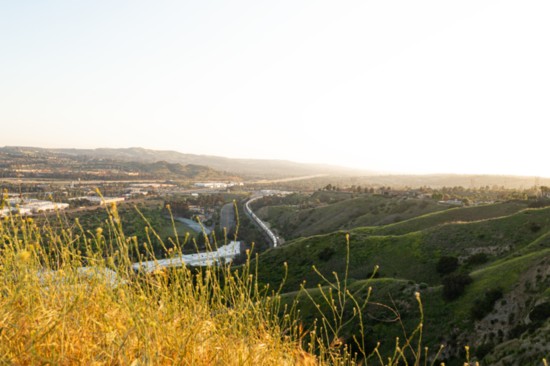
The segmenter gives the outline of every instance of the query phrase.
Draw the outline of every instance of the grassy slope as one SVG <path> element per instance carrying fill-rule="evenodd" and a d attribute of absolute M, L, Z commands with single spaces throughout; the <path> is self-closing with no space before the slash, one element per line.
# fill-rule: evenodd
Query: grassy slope
<path fill-rule="evenodd" d="M 345 197 L 332 197 L 336 202 L 329 201 L 327 205 L 314 208 L 308 208 L 302 209 L 296 206 L 287 206 L 283 205 L 269 207 L 264 218 L 282 233 L 287 239 L 292 238 L 303 237 L 340 230 L 348 230 L 356 227 L 387 224 L 411 218 L 431 212 L 444 210 L 448 207 L 439 205 L 430 200 L 391 198 L 381 196 L 365 195 L 353 197 L 349 194 Z M 328 199 L 319 194 L 311 199 Z"/>
<path fill-rule="evenodd" d="M 0 222 L 0 364 L 15 365 L 246 365 L 317 364 L 317 358 L 299 347 L 295 326 L 276 317 L 277 297 L 262 296 L 246 270 L 237 275 L 229 272 L 229 268 L 194 270 L 189 268 L 159 270 L 149 275 L 135 273 L 129 269 L 130 259 L 127 255 L 133 243 L 122 235 L 121 218 L 115 209 L 109 209 L 108 226 L 104 231 L 89 232 L 69 227 L 59 230 L 49 225 L 18 217 L 5 217 Z"/>
<path fill-rule="evenodd" d="M 406 313 L 403 317 L 403 325 L 408 330 L 415 328 L 419 320 L 419 312 L 414 299 L 415 287 L 408 283 L 408 281 L 390 278 L 381 278 L 357 281 L 350 281 L 348 289 L 361 304 L 368 298 L 367 304 L 362 312 L 364 318 L 366 342 L 370 352 L 378 341 L 382 341 L 382 353 L 389 353 L 395 348 L 394 339 L 398 336 L 403 336 L 402 324 L 396 319 L 396 313 L 385 305 L 396 301 L 407 308 Z M 322 318 L 324 313 L 330 324 L 335 323 L 331 310 L 323 295 L 327 295 L 330 286 L 325 284 L 324 287 L 308 289 L 306 294 L 305 290 L 290 292 L 283 295 L 282 301 L 290 307 L 296 299 L 301 315 L 301 319 L 307 327 L 311 327 L 315 320 Z M 352 335 L 357 332 L 359 317 L 355 317 L 349 324 L 343 326 L 337 335 L 350 344 L 353 344 Z M 344 306 L 344 320 L 348 322 L 353 315 L 353 301 L 348 299 Z M 330 282 L 335 282 L 335 278 L 329 278 Z M 336 300 L 338 309 L 341 309 L 339 302 Z M 372 291 L 369 298 L 369 287 Z"/>
<path fill-rule="evenodd" d="M 416 289 L 421 289 L 426 318 L 426 343 L 436 347 L 440 342 L 449 342 L 449 337 L 459 329 L 463 332 L 472 332 L 474 325 L 470 313 L 476 299 L 482 299 L 488 289 L 501 288 L 505 295 L 513 290 L 521 300 L 550 298 L 550 291 L 544 291 L 544 278 L 527 290 L 525 274 L 543 261 L 550 261 L 550 208 L 519 210 L 526 205 L 514 202 L 499 205 L 453 210 L 432 214 L 375 230 L 371 228 L 362 228 L 350 231 L 350 266 L 351 288 L 374 286 L 375 294 L 372 299 L 390 305 L 393 301 L 400 310 L 405 329 L 410 332 L 418 321 L 411 293 Z M 326 284 L 310 267 L 314 264 L 325 277 L 333 279 L 332 271 L 336 271 L 341 279 L 345 266 L 345 233 L 333 233 L 293 241 L 284 247 L 265 253 L 260 260 L 260 277 L 265 281 L 278 281 L 270 274 L 281 272 L 276 268 L 286 261 L 289 269 L 286 289 L 297 289 L 302 280 L 306 279 L 312 295 L 318 303 L 322 298 L 316 284 Z M 474 268 L 463 265 L 462 270 L 470 272 L 474 281 L 460 298 L 451 302 L 445 302 L 441 295 L 440 275 L 434 270 L 437 259 L 442 255 L 466 256 L 482 247 L 490 253 L 489 262 Z M 369 319 L 369 331 L 375 339 L 393 339 L 397 336 L 403 336 L 401 327 Z M 529 349 L 529 342 L 539 342 L 534 337 L 548 337 L 543 332 L 544 327 L 523 337 L 522 347 Z M 380 265 L 380 274 L 389 278 L 366 280 L 375 264 Z M 318 313 L 307 298 L 300 306 L 304 314 Z M 410 232 L 400 235 L 371 235 L 373 231 L 377 234 L 390 229 L 394 232 Z M 320 260 L 320 254 L 329 248 L 334 252 L 328 260 Z M 540 359 L 538 351 L 532 349 L 530 357 L 528 351 L 523 351 L 528 359 Z M 459 346 L 468 341 L 475 345 L 476 339 L 458 338 L 455 344 Z M 422 229 L 413 232 L 415 219 Z M 344 330 L 344 337 L 349 336 L 351 330 Z M 483 219 L 471 222 L 463 222 L 475 218 Z M 525 308 L 519 316 L 526 317 Z M 427 282 L 419 287 L 414 283 Z M 490 220 L 485 217 L 496 216 Z M 386 344 L 386 349 L 392 348 Z M 293 297 L 292 291 L 288 296 Z"/>
<path fill-rule="evenodd" d="M 450 223 L 400 235 L 372 235 L 370 229 L 357 229 L 350 232 L 351 236 L 350 247 L 351 252 L 350 267 L 350 276 L 355 279 L 367 279 L 375 265 L 379 265 L 382 276 L 408 279 L 429 284 L 438 284 L 440 279 L 435 269 L 437 261 L 442 255 L 449 255 L 466 257 L 478 251 L 485 251 L 494 259 L 501 258 L 521 249 L 528 250 L 527 246 L 550 230 L 550 208 L 524 210 L 508 216 L 465 223 Z M 316 276 L 311 269 L 314 264 L 324 275 L 330 275 L 334 271 L 342 273 L 345 267 L 345 234 L 337 232 L 325 235 L 320 235 L 293 241 L 280 248 L 266 252 L 260 258 L 259 273 L 261 281 L 278 282 L 277 275 L 281 270 L 284 262 L 288 262 L 289 272 L 286 288 L 294 291 L 302 281 L 306 280 L 312 285 L 316 284 Z M 548 244 L 548 240 L 541 240 L 538 247 Z"/>
<path fill-rule="evenodd" d="M 350 281 L 349 290 L 358 300 L 365 300 L 369 287 L 373 289 L 369 301 L 370 305 L 366 306 L 363 315 L 364 322 L 367 333 L 367 344 L 373 348 L 377 340 L 383 340 L 380 350 L 385 354 L 394 347 L 395 337 L 405 338 L 405 334 L 410 335 L 420 322 L 420 314 L 414 298 L 414 291 L 421 293 L 425 318 L 423 340 L 425 346 L 430 346 L 432 356 L 436 351 L 439 344 L 444 343 L 448 345 L 457 329 L 471 333 L 474 324 L 471 320 L 470 315 L 474 300 L 482 298 L 488 289 L 502 288 L 506 294 L 513 288 L 525 286 L 520 279 L 527 270 L 543 260 L 550 261 L 550 248 L 518 257 L 511 257 L 499 260 L 481 269 L 471 272 L 475 282 L 466 288 L 464 295 L 455 301 L 447 302 L 442 299 L 440 286 L 427 287 L 418 285 L 402 279 L 386 278 Z M 321 304 L 320 310 L 326 314 L 331 314 L 323 299 L 321 288 L 307 289 L 313 301 L 303 291 L 287 293 L 283 298 L 284 302 L 289 303 L 297 297 L 304 322 L 308 325 L 312 324 L 315 317 L 320 318 L 321 313 L 315 304 Z M 549 335 L 548 330 L 542 334 L 544 328 L 520 337 L 526 349 L 530 343 L 540 342 L 539 338 L 546 339 Z M 351 334 L 358 332 L 357 317 L 350 324 L 342 329 L 340 334 L 346 341 L 351 342 Z M 472 347 L 472 355 L 477 351 L 476 339 L 461 338 L 455 341 L 458 348 L 469 343 Z M 395 308 L 399 312 L 400 320 L 395 319 L 395 314 L 389 309 L 377 304 L 385 304 Z M 531 364 L 540 364 L 540 354 L 536 353 L 527 358 L 535 361 Z M 455 364 L 456 357 L 446 355 L 448 365 Z M 349 320 L 353 314 L 348 303 L 345 320 Z M 325 284 L 322 289 L 326 293 L 329 287 Z M 514 352 L 514 356 L 517 360 L 522 356 Z M 503 357 L 501 351 L 497 360 Z M 329 278 L 333 283 L 335 278 Z M 542 295 L 548 298 L 550 294 Z"/>
<path fill-rule="evenodd" d="M 403 221 L 398 223 L 365 229 L 373 234 L 382 235 L 396 235 L 433 227 L 441 224 L 455 222 L 469 222 L 506 216 L 513 214 L 523 209 L 527 208 L 527 203 L 520 201 L 512 201 L 500 203 L 480 206 L 476 206 L 453 208 L 443 211 L 430 213 Z"/>
<path fill-rule="evenodd" d="M 468 316 L 467 312 L 469 303 L 470 304 L 488 289 L 493 288 L 501 288 L 506 292 L 510 290 L 517 285 L 519 277 L 537 262 L 550 257 L 550 248 L 548 248 L 517 257 L 510 257 L 499 260 L 483 268 L 470 272 L 474 282 L 467 289 L 464 295 L 453 304 L 455 316 L 459 319 L 466 319 Z"/>

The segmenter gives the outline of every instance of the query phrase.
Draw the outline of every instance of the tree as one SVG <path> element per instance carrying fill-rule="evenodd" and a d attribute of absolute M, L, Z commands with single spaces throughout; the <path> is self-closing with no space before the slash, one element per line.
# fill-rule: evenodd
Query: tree
<path fill-rule="evenodd" d="M 503 297 L 503 291 L 500 287 L 495 289 L 491 289 L 486 292 L 483 297 L 479 298 L 475 300 L 471 309 L 471 314 L 474 320 L 478 320 L 482 319 L 493 310 L 494 305 L 496 301 Z"/>
<path fill-rule="evenodd" d="M 453 272 L 457 269 L 459 265 L 457 257 L 449 256 L 441 256 L 436 266 L 436 268 L 437 272 L 441 275 L 445 275 L 449 274 Z"/>
<path fill-rule="evenodd" d="M 443 298 L 446 300 L 451 301 L 456 299 L 462 295 L 464 291 L 466 286 L 470 284 L 473 280 L 468 274 L 464 273 L 459 273 L 457 274 L 451 274 L 447 276 L 443 279 Z"/>

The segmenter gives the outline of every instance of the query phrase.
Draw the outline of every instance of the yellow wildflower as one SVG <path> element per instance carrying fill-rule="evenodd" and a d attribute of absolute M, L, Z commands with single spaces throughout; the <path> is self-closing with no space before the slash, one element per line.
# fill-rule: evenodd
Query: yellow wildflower
<path fill-rule="evenodd" d="M 31 256 L 31 255 L 30 251 L 26 250 L 22 250 L 24 251 L 20 251 L 17 255 L 17 259 L 22 262 L 25 262 L 29 260 Z"/>

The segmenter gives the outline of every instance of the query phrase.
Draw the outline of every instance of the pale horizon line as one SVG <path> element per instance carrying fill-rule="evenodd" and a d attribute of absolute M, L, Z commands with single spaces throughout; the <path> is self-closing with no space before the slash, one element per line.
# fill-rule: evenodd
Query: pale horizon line
<path fill-rule="evenodd" d="M 139 146 L 117 147 L 51 147 L 23 145 L 5 145 L 1 148 L 19 148 L 51 150 L 101 150 L 103 149 L 110 150 L 140 149 L 161 152 L 172 152 L 181 154 L 239 160 L 276 161 L 308 165 L 315 165 L 346 169 L 371 176 L 447 176 L 451 175 L 460 176 L 482 176 L 527 178 L 537 178 L 550 179 L 550 176 L 528 174 L 506 173 L 490 173 L 468 172 L 446 172 L 442 171 L 422 172 L 410 172 L 394 170 L 379 170 L 371 168 L 353 166 L 342 163 L 330 163 L 303 161 L 275 157 L 269 158 L 234 157 L 229 156 L 204 153 L 185 152 L 178 150 L 169 148 L 163 149 Z"/>

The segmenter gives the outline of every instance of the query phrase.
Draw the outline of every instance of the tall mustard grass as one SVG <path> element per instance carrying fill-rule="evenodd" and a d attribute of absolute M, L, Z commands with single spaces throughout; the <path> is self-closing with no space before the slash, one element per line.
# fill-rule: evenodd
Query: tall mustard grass
<path fill-rule="evenodd" d="M 106 230 L 85 231 L 79 224 L 69 225 L 59 216 L 48 223 L 39 225 L 31 218 L 23 218 L 16 215 L 2 218 L 0 226 L 0 364 L 31 365 L 72 365 L 76 364 L 143 365 L 316 365 L 320 359 L 302 350 L 295 322 L 280 309 L 277 293 L 259 289 L 248 265 L 233 271 L 229 265 L 196 269 L 189 268 L 161 269 L 151 274 L 134 273 L 130 266 L 130 254 L 137 243 L 135 238 L 124 236 L 116 206 L 111 206 Z M 179 255 L 182 244 L 166 254 Z"/>

